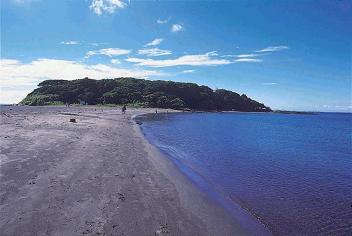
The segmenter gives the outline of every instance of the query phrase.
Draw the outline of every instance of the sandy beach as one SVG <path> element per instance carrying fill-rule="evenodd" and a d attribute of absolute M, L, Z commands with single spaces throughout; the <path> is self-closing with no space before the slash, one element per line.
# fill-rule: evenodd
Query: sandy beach
<path fill-rule="evenodd" d="M 133 117 L 139 114 L 154 112 L 154 109 L 129 109 L 124 116 L 119 108 L 99 107 L 43 107 L 10 106 L 1 108 L 0 200 L 0 235 L 254 235 L 250 231 L 240 224 L 221 207 L 210 200 L 205 193 L 201 192 L 160 153 L 144 139 Z M 68 122 L 72 118 L 76 118 L 76 123 Z"/>

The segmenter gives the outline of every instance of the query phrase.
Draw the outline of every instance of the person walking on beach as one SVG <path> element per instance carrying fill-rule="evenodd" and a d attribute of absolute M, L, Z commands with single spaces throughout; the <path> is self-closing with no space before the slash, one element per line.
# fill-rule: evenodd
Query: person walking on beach
<path fill-rule="evenodd" d="M 124 115 L 127 109 L 125 105 L 122 107 L 122 112 Z"/>

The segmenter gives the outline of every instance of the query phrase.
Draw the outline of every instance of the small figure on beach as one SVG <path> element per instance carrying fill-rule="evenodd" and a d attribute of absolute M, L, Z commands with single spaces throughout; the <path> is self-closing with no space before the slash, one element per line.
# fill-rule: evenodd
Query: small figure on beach
<path fill-rule="evenodd" d="M 155 114 L 153 116 L 154 118 L 157 117 L 158 112 L 156 108 L 155 110 Z"/>
<path fill-rule="evenodd" d="M 124 115 L 127 109 L 125 105 L 122 107 L 122 112 Z"/>

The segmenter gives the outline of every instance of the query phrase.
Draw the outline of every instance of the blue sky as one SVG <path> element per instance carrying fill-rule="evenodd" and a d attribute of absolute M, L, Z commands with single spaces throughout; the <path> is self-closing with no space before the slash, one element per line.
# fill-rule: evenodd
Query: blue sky
<path fill-rule="evenodd" d="M 352 5 L 351 1 L 206 1 L 140 1 L 100 0 L 3 0 L 1 7 L 1 86 L 0 103 L 9 103 L 18 102 L 41 81 L 47 79 L 79 79 L 87 76 L 96 79 L 124 76 L 143 78 L 193 82 L 214 88 L 223 88 L 245 94 L 275 109 L 326 111 L 351 111 L 351 67 Z"/>

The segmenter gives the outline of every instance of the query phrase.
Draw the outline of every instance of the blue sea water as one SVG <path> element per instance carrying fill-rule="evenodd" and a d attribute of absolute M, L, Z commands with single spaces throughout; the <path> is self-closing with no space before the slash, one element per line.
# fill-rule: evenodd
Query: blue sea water
<path fill-rule="evenodd" d="M 274 235 L 352 235 L 352 114 L 330 113 L 300 114 L 252 113 L 184 113 L 182 114 L 160 114 L 143 118 L 141 128 L 148 140 L 164 152 L 181 167 L 182 171 L 196 183 L 207 183 L 209 193 L 216 192 L 229 201 L 240 205 L 269 228 Z"/>

